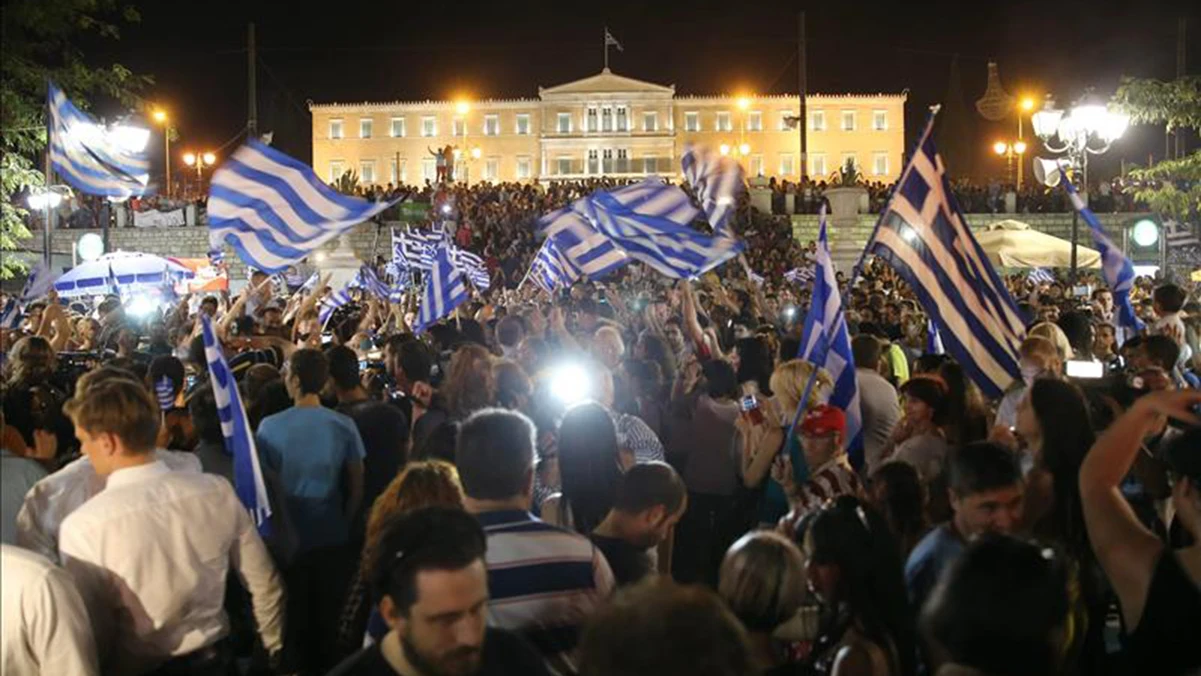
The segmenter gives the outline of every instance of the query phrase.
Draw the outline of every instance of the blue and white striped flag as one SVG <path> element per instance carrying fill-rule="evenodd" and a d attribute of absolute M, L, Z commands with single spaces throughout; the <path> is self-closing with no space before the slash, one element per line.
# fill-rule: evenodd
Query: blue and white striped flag
<path fill-rule="evenodd" d="M 352 286 L 356 286 L 384 301 L 389 301 L 394 295 L 394 289 L 380 279 L 374 269 L 367 265 L 363 265 L 352 281 Z"/>
<path fill-rule="evenodd" d="M 329 294 L 322 298 L 318 303 L 318 320 L 323 329 L 337 309 L 352 302 L 348 288 L 344 287 L 338 291 Z"/>
<path fill-rule="evenodd" d="M 733 238 L 704 235 L 688 226 L 699 212 L 680 188 L 652 179 L 613 191 L 598 191 L 589 197 L 576 202 L 573 206 L 598 232 L 612 240 L 630 256 L 643 262 L 665 275 L 674 278 L 693 278 L 715 268 L 741 252 L 743 245 Z"/>
<path fill-rule="evenodd" d="M 49 151 L 52 168 L 69 184 L 84 193 L 119 198 L 142 195 L 149 192 L 149 162 L 146 147 L 149 131 L 130 128 L 109 130 L 75 106 L 57 86 L 50 82 L 48 89 L 49 129 Z"/>
<path fill-rule="evenodd" d="M 210 319 L 201 312 L 202 330 L 206 360 L 225 444 L 225 451 L 233 457 L 234 486 L 239 499 L 249 512 L 260 534 L 268 537 L 271 533 L 271 518 L 272 512 L 255 443 L 237 385 L 214 333 Z"/>
<path fill-rule="evenodd" d="M 570 287 L 580 276 L 580 272 L 570 260 L 560 252 L 552 239 L 548 237 L 543 243 L 535 257 L 528 274 L 529 278 L 547 293 L 553 293 L 556 289 Z"/>
<path fill-rule="evenodd" d="M 789 282 L 803 287 L 808 286 L 814 281 L 814 269 L 811 267 L 798 267 L 790 270 L 784 273 L 784 279 Z"/>
<path fill-rule="evenodd" d="M 595 230 L 584 217 L 569 206 L 550 213 L 539 219 L 539 226 L 560 255 L 572 264 L 578 274 L 586 274 L 592 279 L 599 279 L 632 261 L 627 254 L 612 241 Z"/>
<path fill-rule="evenodd" d="M 218 249 L 227 242 L 247 265 L 266 272 L 276 272 L 301 261 L 322 245 L 381 212 L 393 203 L 388 201 L 373 202 L 339 193 L 325 184 L 308 166 L 256 140 L 252 140 L 235 152 L 212 176 L 208 205 L 208 214 L 211 249 Z"/>
<path fill-rule="evenodd" d="M 865 251 L 885 259 L 916 293 L 927 315 L 936 321 L 946 349 L 988 397 L 998 397 L 1020 374 L 1017 351 L 1025 334 L 1025 323 L 1010 295 L 966 223 L 954 197 L 930 131 L 935 118 L 932 114 L 913 156 L 903 172 L 887 209 L 883 212 Z"/>
<path fill-rule="evenodd" d="M 1084 221 L 1088 224 L 1095 245 L 1101 255 L 1102 263 L 1102 274 L 1113 295 L 1119 324 L 1123 327 L 1137 331 L 1144 331 L 1145 323 L 1139 319 L 1132 306 L 1130 299 L 1130 294 L 1135 278 L 1132 262 L 1124 254 L 1108 237 L 1094 214 L 1083 201 L 1072 182 L 1065 174 L 1062 182 L 1074 207 Z"/>
<path fill-rule="evenodd" d="M 30 271 L 20 297 L 22 302 L 27 303 L 42 297 L 49 293 L 60 274 L 54 274 L 44 260 L 40 260 Z"/>
<path fill-rule="evenodd" d="M 700 148 L 688 143 L 680 160 L 684 176 L 699 202 L 716 235 L 723 236 L 727 234 L 726 225 L 729 218 L 736 208 L 739 196 L 745 191 L 745 181 L 743 169 L 737 161 L 714 152 L 708 148 Z"/>
<path fill-rule="evenodd" d="M 940 355 L 945 353 L 945 349 L 938 328 L 933 319 L 927 319 L 927 337 L 925 354 L 936 354 Z"/>
<path fill-rule="evenodd" d="M 450 259 L 449 244 L 444 242 L 435 252 L 434 265 L 426 276 L 426 282 L 415 329 L 418 334 L 423 332 L 440 319 L 446 316 L 467 299 L 467 293 L 461 272 L 453 264 Z"/>
<path fill-rule="evenodd" d="M 445 238 L 445 234 L 429 230 L 411 228 L 393 236 L 394 252 L 394 259 L 401 258 L 405 260 L 410 268 L 428 270 L 433 266 L 435 251 Z M 396 256 L 398 252 L 400 256 Z"/>
<path fill-rule="evenodd" d="M 0 311 L 0 329 L 12 330 L 18 327 L 23 317 L 23 307 L 15 297 L 9 296 Z"/>
<path fill-rule="evenodd" d="M 451 244 L 449 247 L 452 263 L 471 283 L 477 290 L 484 291 L 490 289 L 491 279 L 483 260 L 480 256 Z"/>
<path fill-rule="evenodd" d="M 816 271 L 811 305 L 805 320 L 798 357 L 826 370 L 834 381 L 834 387 L 828 403 L 843 410 L 846 418 L 846 447 L 853 467 L 860 468 L 863 463 L 862 416 L 850 341 L 835 272 L 828 244 L 824 206 L 821 212 L 816 257 Z"/>
<path fill-rule="evenodd" d="M 1037 285 L 1054 283 L 1056 280 L 1054 273 L 1044 268 L 1034 268 L 1027 274 L 1027 279 Z"/>

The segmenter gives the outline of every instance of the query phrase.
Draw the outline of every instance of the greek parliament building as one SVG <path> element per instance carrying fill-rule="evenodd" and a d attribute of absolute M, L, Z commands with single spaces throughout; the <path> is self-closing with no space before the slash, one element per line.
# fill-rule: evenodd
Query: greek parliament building
<path fill-rule="evenodd" d="M 331 182 L 348 170 L 357 172 L 361 185 L 434 182 L 437 168 L 431 151 L 451 145 L 456 149 L 455 178 L 470 181 L 556 181 L 601 176 L 638 178 L 649 174 L 680 175 L 680 156 L 688 142 L 710 147 L 739 158 L 751 175 L 799 179 L 799 133 L 795 126 L 799 105 L 798 96 L 678 96 L 674 88 L 618 75 L 606 68 L 595 76 L 539 90 L 538 98 L 497 100 L 310 104 L 313 127 L 313 168 Z M 899 176 L 904 148 L 904 94 L 812 95 L 807 100 L 809 176 L 822 180 L 852 159 L 869 181 L 891 181 Z"/>

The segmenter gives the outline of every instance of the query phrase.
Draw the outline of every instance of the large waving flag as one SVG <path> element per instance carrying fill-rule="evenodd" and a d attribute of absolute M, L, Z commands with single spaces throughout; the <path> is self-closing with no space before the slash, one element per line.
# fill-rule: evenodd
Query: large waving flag
<path fill-rule="evenodd" d="M 148 133 L 143 130 L 109 130 L 75 106 L 57 86 L 50 82 L 48 90 L 49 130 L 49 154 L 52 167 L 67 182 L 80 191 L 89 194 L 120 198 L 142 195 L 149 191 L 149 160 L 145 150 Z"/>
<path fill-rule="evenodd" d="M 936 321 L 945 348 L 988 397 L 998 397 L 1011 382 L 1020 376 L 1017 351 L 1025 334 L 1024 321 L 1004 285 L 971 232 L 953 196 L 941 157 L 937 152 L 930 132 L 935 118 L 932 114 L 920 141 L 870 239 L 865 252 L 875 254 L 890 264 L 916 293 L 927 315 Z"/>
<path fill-rule="evenodd" d="M 527 276 L 538 286 L 548 293 L 553 293 L 556 289 L 568 287 L 580 278 L 580 272 L 570 260 L 560 252 L 552 239 L 548 237 L 543 243 L 535 257 Z"/>
<path fill-rule="evenodd" d="M 211 249 L 220 249 L 222 243 L 228 243 L 247 265 L 266 272 L 278 272 L 300 261 L 322 245 L 388 208 L 394 201 L 373 202 L 339 193 L 325 184 L 308 166 L 256 140 L 251 140 L 235 152 L 213 175 L 208 203 L 208 213 Z"/>
<path fill-rule="evenodd" d="M 484 291 L 490 289 L 491 279 L 483 259 L 478 255 L 451 244 L 448 247 L 452 263 L 472 284 L 477 290 Z"/>
<path fill-rule="evenodd" d="M 568 261 L 581 274 L 586 274 L 592 279 L 599 279 L 632 261 L 625 252 L 609 239 L 595 230 L 584 217 L 569 206 L 547 214 L 539 220 L 539 226 L 560 255 Z"/>
<path fill-rule="evenodd" d="M 812 302 L 805 320 L 798 357 L 828 371 L 834 382 L 834 388 L 828 403 L 843 410 L 846 417 L 846 445 L 852 465 L 857 468 L 863 465 L 862 416 L 850 341 L 833 263 L 829 250 L 824 206 L 821 212 Z"/>
<path fill-rule="evenodd" d="M 225 449 L 233 458 L 235 492 L 249 513 L 261 535 L 268 536 L 272 533 L 270 521 L 272 512 L 255 443 L 237 385 L 214 333 L 210 319 L 201 312 L 203 339 L 207 364 L 225 444 Z"/>
<path fill-rule="evenodd" d="M 428 327 L 447 315 L 468 298 L 461 271 L 450 260 L 449 246 L 444 242 L 435 252 L 434 265 L 426 276 L 426 282 L 415 329 L 416 333 L 424 332 Z"/>
<path fill-rule="evenodd" d="M 1141 331 L 1145 329 L 1145 324 L 1137 317 L 1130 300 L 1130 294 L 1135 278 L 1133 264 L 1115 244 L 1109 239 L 1095 215 L 1085 204 L 1071 180 L 1065 175 L 1062 182 L 1074 207 L 1084 221 L 1088 224 L 1095 246 L 1101 254 L 1102 262 L 1102 273 L 1113 294 L 1119 323 L 1126 328 Z"/>
<path fill-rule="evenodd" d="M 701 205 L 716 235 L 725 235 L 727 221 L 736 208 L 739 196 L 745 191 L 745 178 L 741 165 L 733 159 L 714 152 L 708 148 L 700 148 L 688 143 L 681 158 L 682 169 L 685 178 Z"/>

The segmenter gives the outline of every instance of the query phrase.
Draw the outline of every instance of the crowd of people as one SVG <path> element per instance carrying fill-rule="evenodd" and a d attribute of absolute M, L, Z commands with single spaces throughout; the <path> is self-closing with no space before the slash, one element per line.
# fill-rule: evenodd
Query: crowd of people
<path fill-rule="evenodd" d="M 782 275 L 812 256 L 779 221 L 742 205 L 732 225 L 747 244 L 747 267 L 732 263 L 694 282 L 675 282 L 637 264 L 550 295 L 520 281 L 536 244 L 532 220 L 600 186 L 574 182 L 545 189 L 514 185 L 450 188 L 425 197 L 452 206 L 456 242 L 484 256 L 495 283 L 418 336 L 412 330 L 417 292 L 396 303 L 359 295 L 322 326 L 316 309 L 328 280 L 306 290 L 256 272 L 237 296 L 185 297 L 150 314 L 134 315 L 114 296 L 88 309 L 49 298 L 26 307 L 23 324 L 0 335 L 3 364 L 2 665 L 11 674 L 657 675 L 1182 674 L 1201 669 L 1201 405 L 1198 289 L 1140 278 L 1133 299 L 1148 328 L 1136 333 L 1117 326 L 1112 294 L 1102 285 L 1083 297 L 1066 284 L 1013 275 L 1005 280 L 1031 324 L 1020 348 L 1021 374 L 997 401 L 988 401 L 956 360 L 929 349 L 926 317 L 911 290 L 879 259 L 843 285 L 861 415 L 831 405 L 832 374 L 797 358 L 809 292 Z M 227 380 L 240 390 L 271 514 L 261 525 L 247 512 L 249 457 L 231 454 Z M 205 346 L 201 315 L 210 318 L 218 345 Z M 225 355 L 229 372 L 209 373 L 214 350 Z"/>

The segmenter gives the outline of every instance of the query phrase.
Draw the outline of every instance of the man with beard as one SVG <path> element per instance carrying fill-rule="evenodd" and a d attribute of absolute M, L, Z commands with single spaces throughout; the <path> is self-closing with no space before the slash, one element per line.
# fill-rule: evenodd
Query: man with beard
<path fill-rule="evenodd" d="M 398 517 L 384 533 L 371 573 L 375 597 L 379 599 L 379 611 L 390 630 L 381 641 L 346 659 L 328 676 L 479 676 L 513 674 L 540 676 L 548 674 L 541 656 L 513 632 L 487 627 L 486 615 L 489 597 L 485 561 L 486 539 L 482 528 L 473 517 L 458 509 L 431 506 Z"/>

